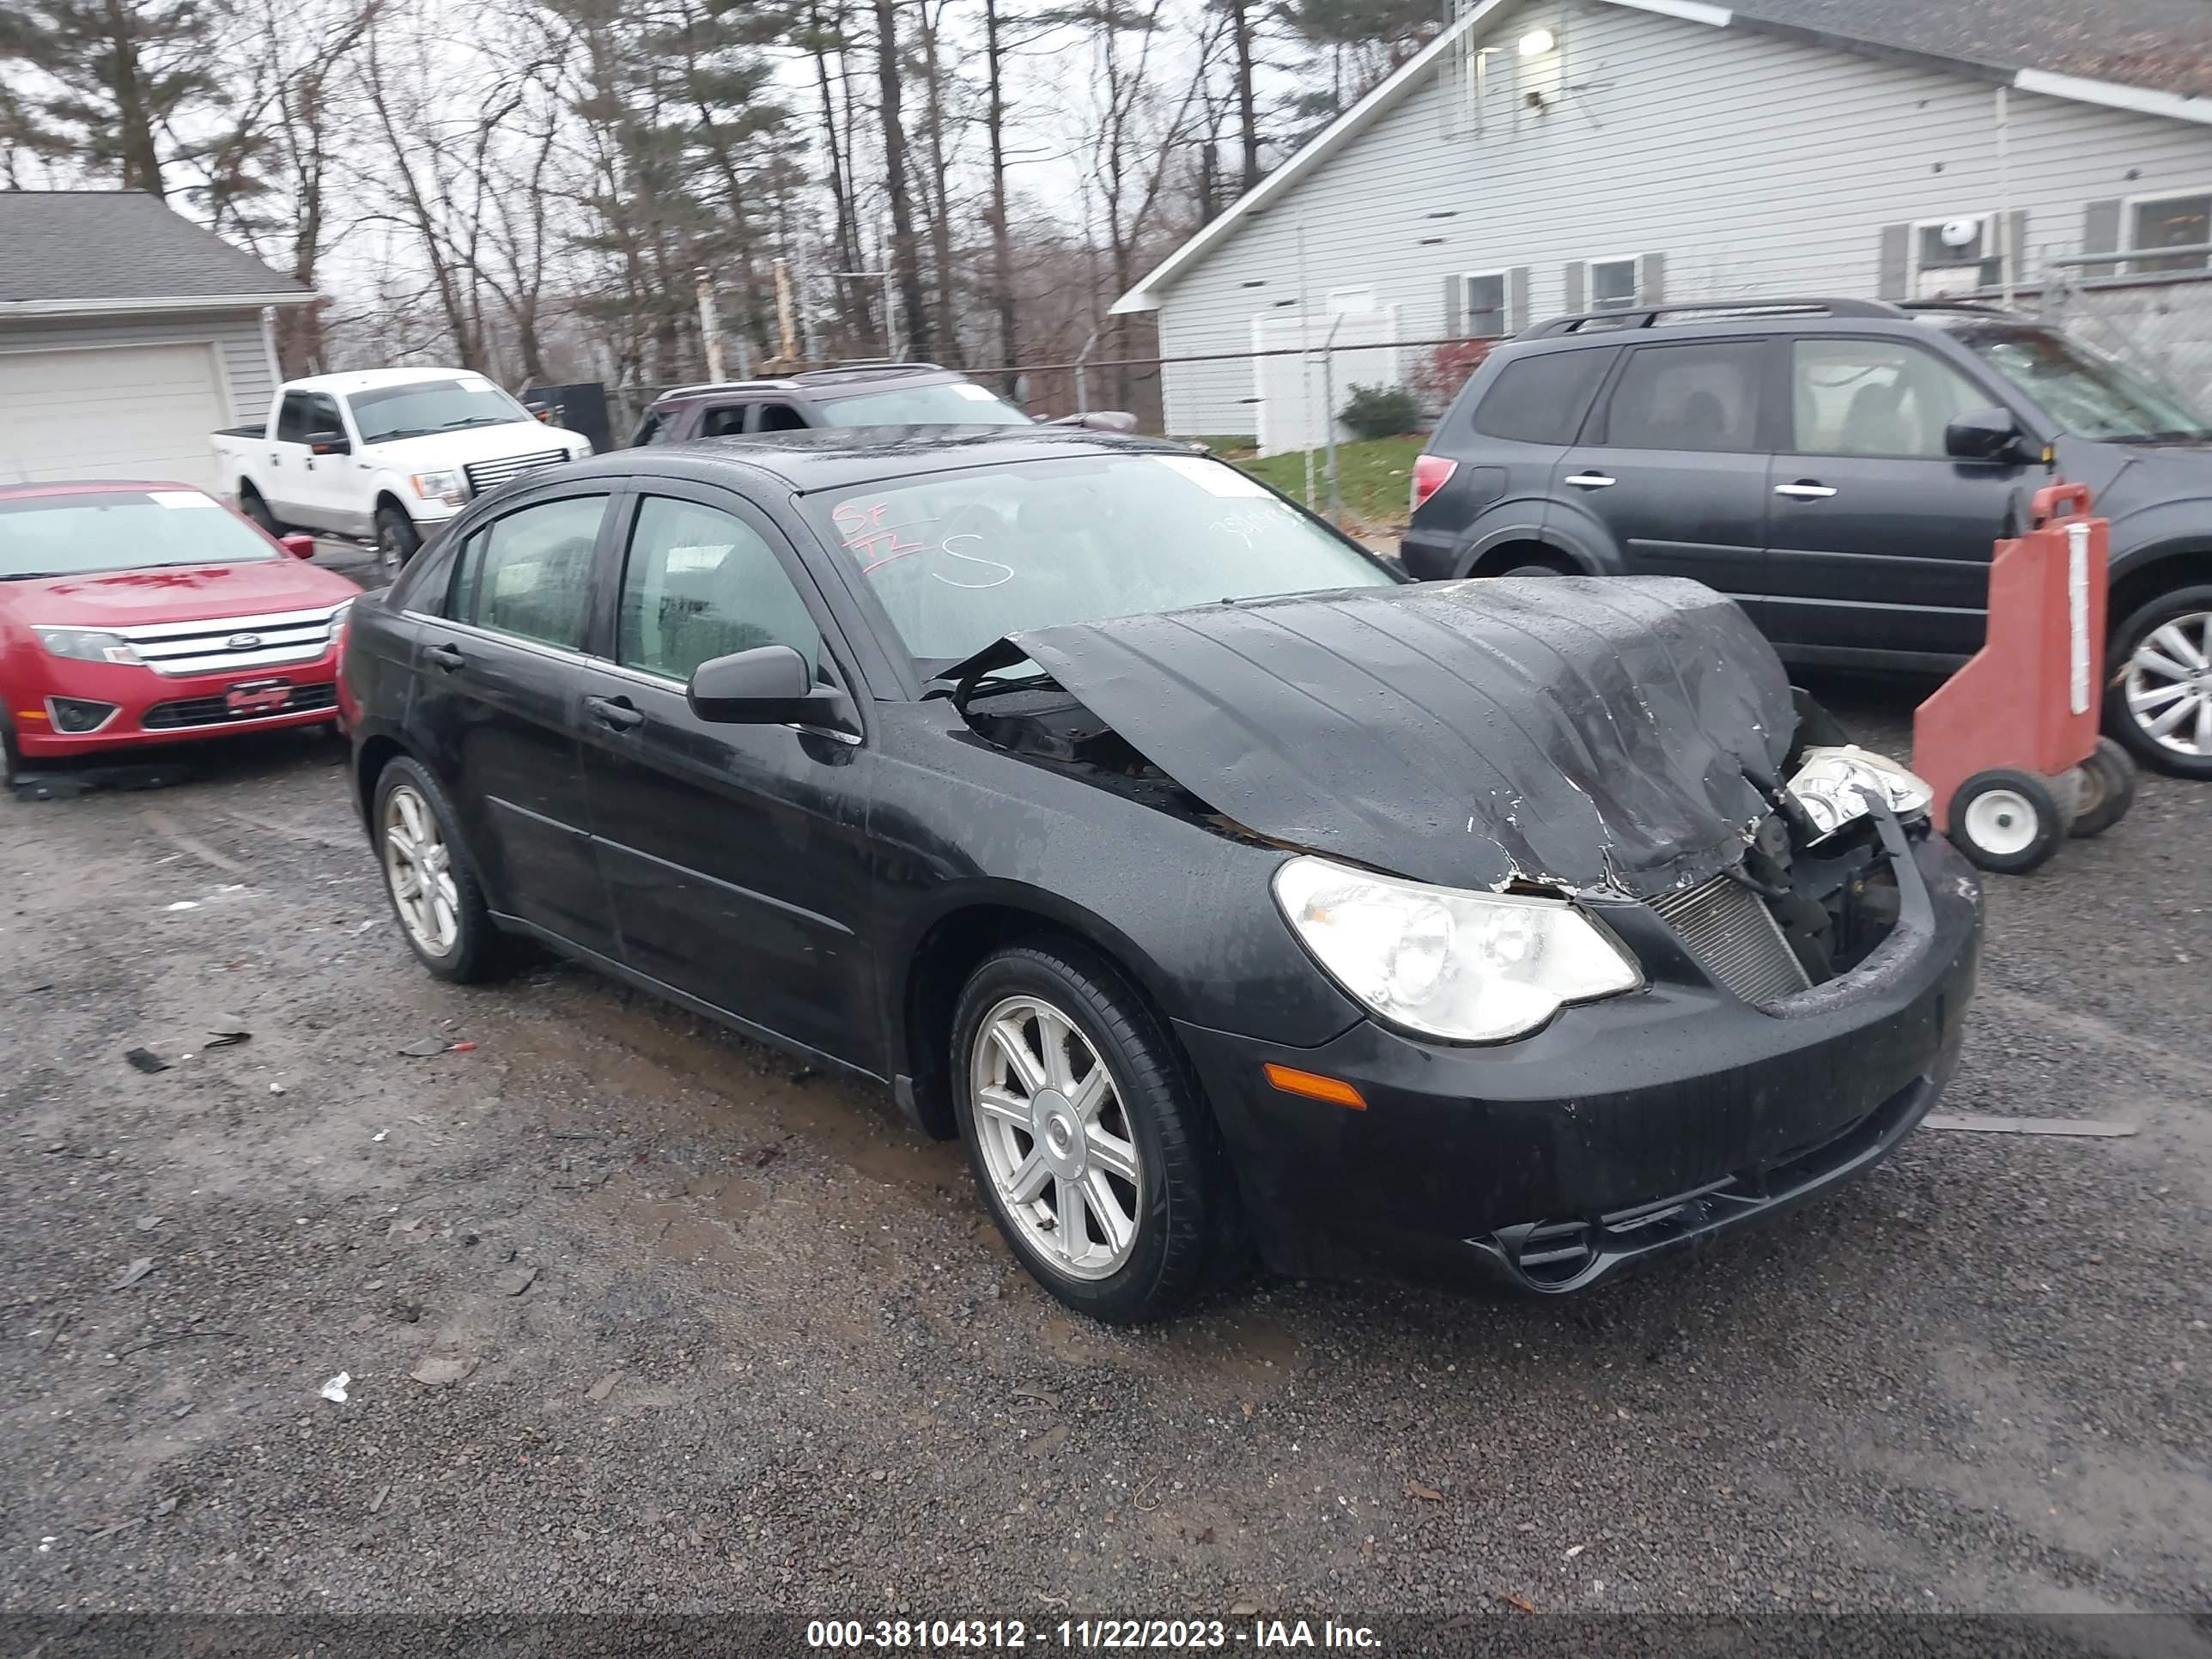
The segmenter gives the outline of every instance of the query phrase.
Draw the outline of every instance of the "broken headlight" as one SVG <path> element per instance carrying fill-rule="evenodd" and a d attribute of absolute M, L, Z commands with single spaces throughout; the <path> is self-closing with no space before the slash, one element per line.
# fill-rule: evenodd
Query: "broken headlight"
<path fill-rule="evenodd" d="M 1632 991 L 1644 983 L 1638 967 L 1601 927 L 1565 900 L 1455 890 L 1380 875 L 1301 855 L 1280 866 L 1273 879 L 1275 896 L 1293 930 L 1339 986 L 1386 1022 L 1421 1035 L 1460 1042 L 1493 1042 L 1522 1036 L 1546 1024 L 1561 1006 Z"/>
<path fill-rule="evenodd" d="M 1931 786 L 1899 763 L 1855 745 L 1808 747 L 1788 788 L 1823 837 L 1868 812 L 1862 790 L 1870 789 L 1884 799 L 1899 818 L 1909 818 L 1925 811 L 1932 798 Z"/>

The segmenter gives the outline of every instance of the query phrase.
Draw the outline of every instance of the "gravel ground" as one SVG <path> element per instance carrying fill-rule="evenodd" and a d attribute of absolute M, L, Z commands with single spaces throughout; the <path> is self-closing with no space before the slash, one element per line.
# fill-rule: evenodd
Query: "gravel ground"
<path fill-rule="evenodd" d="M 0 799 L 0 1611 L 697 1610 L 921 1615 L 1275 1612 L 2024 1610 L 2201 1612 L 2212 1606 L 2212 1312 L 2206 791 L 2149 780 L 2130 820 L 2029 878 L 1991 880 L 1984 981 L 1951 1110 L 2126 1120 L 2131 1139 L 2038 1139 L 1920 1132 L 1876 1175 L 1773 1225 L 1559 1304 L 1385 1285 L 1255 1279 L 1168 1328 L 1120 1334 L 1066 1315 L 1016 1268 L 978 1204 L 957 1150 L 913 1138 L 879 1093 L 848 1086 L 550 960 L 496 988 L 453 991 L 418 971 L 398 939 L 326 739 L 233 745 L 180 787 L 33 805 Z M 1900 744 L 1908 695 L 1848 684 L 1820 688 L 1857 731 Z M 204 1048 L 218 1012 L 240 1016 L 249 1042 Z M 123 1056 L 141 1045 L 173 1062 L 143 1076 Z"/>

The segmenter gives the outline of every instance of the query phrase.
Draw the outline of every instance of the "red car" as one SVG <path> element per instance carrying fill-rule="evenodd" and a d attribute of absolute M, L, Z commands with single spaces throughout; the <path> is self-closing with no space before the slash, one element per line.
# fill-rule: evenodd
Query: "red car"
<path fill-rule="evenodd" d="M 347 579 L 307 563 L 313 544 L 304 536 L 276 540 L 202 490 L 173 483 L 93 481 L 0 486 L 0 776 L 27 761 L 85 756 L 230 732 L 335 721 L 337 653 L 348 609 L 362 590 Z"/>

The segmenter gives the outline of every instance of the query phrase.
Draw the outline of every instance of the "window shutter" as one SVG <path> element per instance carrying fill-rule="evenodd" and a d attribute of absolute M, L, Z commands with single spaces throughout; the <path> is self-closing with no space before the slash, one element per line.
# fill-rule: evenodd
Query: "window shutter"
<path fill-rule="evenodd" d="M 1665 253 L 1651 252 L 1641 255 L 1638 263 L 1638 302 L 1643 305 L 1656 307 L 1664 302 Z"/>
<path fill-rule="evenodd" d="M 1507 308 L 1506 326 L 1509 334 L 1518 334 L 1528 326 L 1528 266 L 1510 268 L 1507 276 Z"/>
<path fill-rule="evenodd" d="M 2010 278 L 2016 289 L 2039 278 L 2040 274 L 2031 262 L 2027 241 L 2028 228 L 2028 212 L 2025 210 L 2014 210 L 2009 213 L 2007 231 L 2007 247 L 2010 258 Z"/>
<path fill-rule="evenodd" d="M 1908 266 L 1911 228 L 1911 224 L 1894 224 L 1883 227 L 1880 234 L 1877 288 L 1877 296 L 1885 300 L 1901 301 L 1910 298 Z"/>
<path fill-rule="evenodd" d="M 2085 254 L 2119 251 L 2121 242 L 2122 202 L 2116 198 L 2087 202 L 2083 210 L 2083 229 L 2081 252 Z M 2117 264 L 2075 267 L 2081 277 L 2111 276 L 2118 273 Z"/>
<path fill-rule="evenodd" d="M 1455 340 L 1465 337 L 1465 283 L 1462 276 L 1452 275 L 1445 277 L 1441 337 Z"/>
<path fill-rule="evenodd" d="M 1586 309 L 1586 269 L 1584 262 L 1571 262 L 1564 267 L 1565 310 L 1569 314 L 1579 314 Z"/>

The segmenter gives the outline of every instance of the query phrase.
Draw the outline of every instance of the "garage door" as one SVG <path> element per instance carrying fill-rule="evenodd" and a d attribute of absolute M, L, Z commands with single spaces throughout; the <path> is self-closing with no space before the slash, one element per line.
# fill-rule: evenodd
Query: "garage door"
<path fill-rule="evenodd" d="M 131 477 L 171 480 L 210 487 L 217 481 L 209 434 L 227 422 L 214 348 L 205 344 L 0 353 L 0 480 L 13 481 L 76 477 Z"/>

